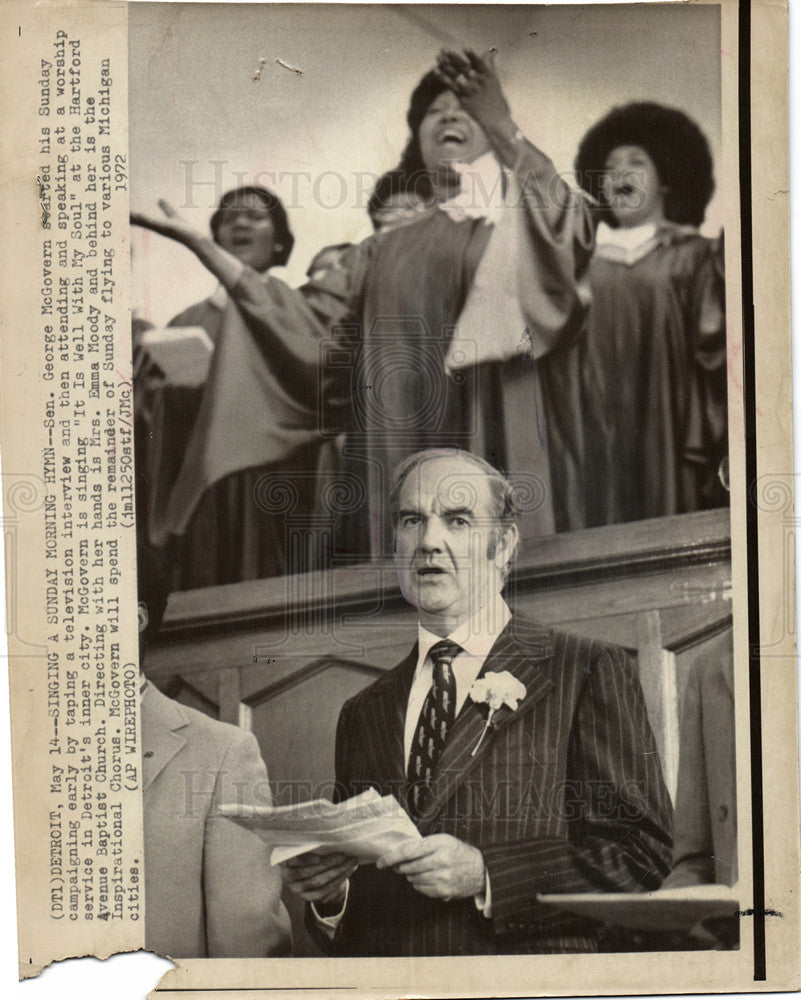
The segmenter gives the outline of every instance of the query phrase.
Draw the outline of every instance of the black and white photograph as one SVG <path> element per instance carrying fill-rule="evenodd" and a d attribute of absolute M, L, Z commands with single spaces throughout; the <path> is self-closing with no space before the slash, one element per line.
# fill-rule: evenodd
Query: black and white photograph
<path fill-rule="evenodd" d="M 286 955 L 305 956 L 443 956 L 737 948 L 737 819 L 732 648 L 724 221 L 738 203 L 722 153 L 721 7 L 244 6 L 131 5 L 129 27 L 132 292 L 140 599 L 144 604 L 144 814 L 148 948 L 177 957 Z M 323 798 L 339 804 L 328 816 L 291 811 Z M 716 886 L 699 903 L 681 890 Z"/>
<path fill-rule="evenodd" d="M 390 4 L 55 0 L 32 7 L 8 0 L 0 77 L 15 97 L 0 134 L 11 235 L 1 246 L 0 433 L 19 977 L 33 994 L 72 996 L 56 979 L 74 965 L 113 976 L 99 995 L 203 996 L 513 997 L 759 991 L 797 988 L 799 911 L 798 736 L 786 96 L 787 11 L 769 1 Z"/>

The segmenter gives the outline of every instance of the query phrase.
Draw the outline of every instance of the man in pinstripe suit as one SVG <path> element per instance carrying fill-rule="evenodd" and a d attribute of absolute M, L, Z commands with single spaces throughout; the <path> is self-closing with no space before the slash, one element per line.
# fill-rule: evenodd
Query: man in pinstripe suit
<path fill-rule="evenodd" d="M 285 880 L 310 903 L 308 926 L 326 950 L 345 955 L 451 955 L 590 951 L 598 947 L 594 925 L 538 902 L 539 893 L 590 891 L 639 891 L 657 888 L 670 867 L 672 810 L 636 672 L 621 648 L 562 634 L 509 611 L 500 594 L 518 539 L 514 498 L 508 482 L 487 463 L 466 452 L 442 449 L 415 454 L 396 470 L 389 502 L 396 529 L 396 556 L 402 592 L 419 614 L 419 643 L 399 665 L 343 705 L 337 730 L 336 767 L 342 798 L 374 786 L 382 794 L 393 793 L 412 812 L 423 839 L 404 843 L 371 866 L 356 867 L 354 858 L 308 853 L 284 865 Z M 419 804 L 415 797 L 415 753 L 433 698 L 451 672 L 455 677 L 455 716 L 445 728 L 444 744 Z M 521 699 L 494 712 L 488 726 L 488 707 L 468 694 L 475 679 L 497 684 L 505 671 L 521 684 Z M 453 643 L 445 667 L 437 666 L 443 637 Z"/>

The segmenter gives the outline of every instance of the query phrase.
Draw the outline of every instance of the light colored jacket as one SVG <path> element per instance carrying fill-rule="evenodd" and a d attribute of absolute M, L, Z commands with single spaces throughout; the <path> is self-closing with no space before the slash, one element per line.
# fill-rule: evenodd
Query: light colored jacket
<path fill-rule="evenodd" d="M 664 886 L 675 887 L 712 883 L 732 885 L 737 882 L 737 833 L 732 633 L 731 628 L 715 640 L 694 666 L 688 678 L 681 719 L 679 772 L 675 816 L 674 869 Z"/>
<path fill-rule="evenodd" d="M 281 882 L 278 871 L 270 867 L 268 847 L 258 837 L 216 812 L 222 803 L 270 804 L 268 775 L 254 736 L 231 725 L 221 723 L 165 697 L 150 683 L 142 697 L 143 786 L 144 790 L 145 934 L 146 948 L 171 957 L 260 957 L 291 954 L 290 920 L 280 898 Z"/>

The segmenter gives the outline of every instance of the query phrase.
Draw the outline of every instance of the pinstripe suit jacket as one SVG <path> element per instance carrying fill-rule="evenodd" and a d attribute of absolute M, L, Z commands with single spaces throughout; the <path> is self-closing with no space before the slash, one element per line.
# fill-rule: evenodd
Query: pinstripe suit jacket
<path fill-rule="evenodd" d="M 516 710 L 499 709 L 476 755 L 471 755 L 486 722 L 487 708 L 467 700 L 447 738 L 429 803 L 418 824 L 421 834 L 448 833 L 481 849 L 491 884 L 492 918 L 483 917 L 472 898 L 444 902 L 419 895 L 401 876 L 371 866 L 360 868 L 352 878 L 348 906 L 328 950 L 351 955 L 444 955 L 595 950 L 594 926 L 537 902 L 538 892 L 637 891 L 657 888 L 670 867 L 672 809 L 636 671 L 621 648 L 560 633 L 515 614 L 490 651 L 481 673 L 508 670 L 526 686 L 526 694 Z M 345 798 L 372 786 L 405 802 L 404 720 L 417 657 L 417 648 L 399 665 L 342 706 L 337 733 L 336 762 L 338 787 Z"/>

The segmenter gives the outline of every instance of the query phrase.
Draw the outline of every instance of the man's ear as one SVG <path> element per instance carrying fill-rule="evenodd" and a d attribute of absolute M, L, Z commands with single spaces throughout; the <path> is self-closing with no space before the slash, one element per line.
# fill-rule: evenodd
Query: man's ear
<path fill-rule="evenodd" d="M 149 614 L 147 606 L 144 602 L 138 602 L 138 630 L 139 634 L 143 633 L 147 628 L 149 623 Z"/>
<path fill-rule="evenodd" d="M 497 542 L 493 556 L 495 564 L 498 569 L 502 570 L 509 564 L 513 557 L 519 543 L 519 531 L 516 524 L 510 524 L 500 537 Z"/>

